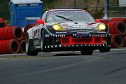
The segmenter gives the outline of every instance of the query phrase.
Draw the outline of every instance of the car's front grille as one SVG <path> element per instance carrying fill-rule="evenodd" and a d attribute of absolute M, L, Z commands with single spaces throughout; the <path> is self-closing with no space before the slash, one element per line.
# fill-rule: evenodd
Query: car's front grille
<path fill-rule="evenodd" d="M 81 33 L 79 32 L 84 33 L 88 33 L 94 31 L 92 29 L 86 30 L 88 29 L 78 29 L 74 30 L 71 30 L 71 32 L 76 32 Z"/>
<path fill-rule="evenodd" d="M 62 38 L 62 43 L 65 44 L 69 44 L 69 38 Z"/>
<path fill-rule="evenodd" d="M 95 44 L 96 43 L 101 43 L 101 39 L 103 38 L 98 37 L 94 37 Z"/>
<path fill-rule="evenodd" d="M 85 39 L 81 38 L 82 39 L 74 39 L 76 38 L 72 39 L 72 43 L 79 44 L 83 43 L 81 44 L 86 43 L 91 43 L 92 42 L 92 38 Z"/>
<path fill-rule="evenodd" d="M 100 36 L 92 36 L 94 37 L 86 38 L 80 38 L 66 37 L 62 37 L 61 40 L 61 44 L 64 45 L 68 45 L 81 44 L 102 44 L 102 41 L 104 39 Z"/>

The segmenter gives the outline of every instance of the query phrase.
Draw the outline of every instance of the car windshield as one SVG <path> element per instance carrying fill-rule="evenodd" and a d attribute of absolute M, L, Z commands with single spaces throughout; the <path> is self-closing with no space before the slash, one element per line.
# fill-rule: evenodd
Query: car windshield
<path fill-rule="evenodd" d="M 95 23 L 95 20 L 93 18 L 88 12 L 84 11 L 51 11 L 53 12 L 48 12 L 47 14 L 46 21 L 47 23 L 54 22 L 64 22 L 68 21 L 77 22 L 91 22 Z"/>

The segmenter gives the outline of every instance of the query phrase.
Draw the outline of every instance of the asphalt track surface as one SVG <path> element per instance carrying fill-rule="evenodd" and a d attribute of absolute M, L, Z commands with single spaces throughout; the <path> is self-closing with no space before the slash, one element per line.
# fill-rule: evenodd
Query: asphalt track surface
<path fill-rule="evenodd" d="M 92 56 L 85 55 L 80 55 L 80 52 L 63 52 L 45 53 L 41 53 L 40 52 L 39 57 L 21 58 L 1 58 L 4 57 L 14 56 L 12 55 L 0 55 L 0 84 L 126 84 L 126 49 L 118 49 L 114 50 L 110 50 L 112 51 L 108 53 L 99 53 L 99 51 L 95 51 Z M 17 54 L 20 56 L 26 55 L 24 54 Z"/>

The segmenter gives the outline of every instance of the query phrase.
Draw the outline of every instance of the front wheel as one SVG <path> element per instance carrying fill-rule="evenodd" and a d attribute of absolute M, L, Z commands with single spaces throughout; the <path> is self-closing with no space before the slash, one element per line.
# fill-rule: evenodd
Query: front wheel
<path fill-rule="evenodd" d="M 31 51 L 29 38 L 28 34 L 26 34 L 26 54 L 30 56 L 37 56 L 38 55 L 38 51 L 37 50 L 33 51 Z"/>
<path fill-rule="evenodd" d="M 84 50 L 80 52 L 82 53 L 80 54 L 85 55 L 92 55 L 93 54 L 93 50 Z"/>
<path fill-rule="evenodd" d="M 44 51 L 44 48 L 45 44 L 44 42 L 45 38 L 44 40 L 45 31 L 43 30 L 41 30 L 41 50 Z"/>

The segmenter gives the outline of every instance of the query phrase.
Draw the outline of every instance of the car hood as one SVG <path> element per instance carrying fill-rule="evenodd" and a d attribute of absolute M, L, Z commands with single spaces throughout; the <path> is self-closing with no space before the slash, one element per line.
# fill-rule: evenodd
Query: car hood
<path fill-rule="evenodd" d="M 91 29 L 95 28 L 95 23 L 85 22 L 67 22 L 65 23 L 46 23 L 46 25 L 51 26 L 55 24 L 57 24 L 61 26 L 62 28 L 73 29 Z"/>
<path fill-rule="evenodd" d="M 66 28 L 67 30 L 67 32 L 75 33 L 79 33 L 77 34 L 82 33 L 90 33 L 95 31 L 95 27 L 96 23 L 82 22 L 67 22 L 65 23 L 46 23 L 46 25 L 44 25 L 49 27 L 47 28 L 54 26 L 52 25 L 56 24 L 60 25 L 62 28 Z M 56 31 L 55 33 L 60 33 L 58 32 L 60 31 Z M 59 32 L 61 33 L 63 33 L 63 32 Z M 52 30 L 51 32 L 53 32 Z"/>

